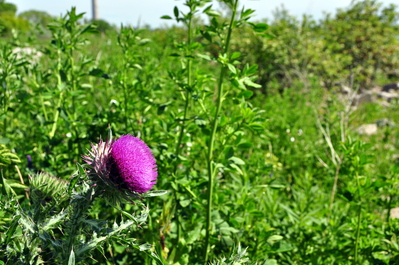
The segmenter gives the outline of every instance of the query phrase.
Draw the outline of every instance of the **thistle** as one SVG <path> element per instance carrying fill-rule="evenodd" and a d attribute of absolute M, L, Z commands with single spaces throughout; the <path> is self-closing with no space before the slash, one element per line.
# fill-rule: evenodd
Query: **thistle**
<path fill-rule="evenodd" d="M 63 201 L 63 200 L 67 199 L 67 192 L 68 182 L 43 172 L 30 176 L 30 192 L 31 196 L 34 201 L 44 201 L 53 199 L 59 202 Z"/>
<path fill-rule="evenodd" d="M 119 178 L 126 188 L 132 191 L 140 193 L 144 193 L 150 190 L 156 182 L 157 176 L 158 175 L 155 160 L 151 151 L 147 145 L 140 139 L 130 135 L 126 135 L 121 137 L 112 145 L 110 167 L 111 165 L 111 175 L 115 178 Z"/>
<path fill-rule="evenodd" d="M 92 144 L 88 155 L 83 157 L 84 161 L 90 166 L 89 177 L 93 181 L 96 188 L 103 193 L 107 193 L 111 198 L 120 195 L 126 195 L 128 197 L 141 197 L 140 195 L 150 190 L 156 182 L 157 174 L 156 162 L 150 148 L 140 139 L 130 135 L 124 135 L 114 142 L 111 138 L 105 142 L 101 140 L 98 144 Z"/>

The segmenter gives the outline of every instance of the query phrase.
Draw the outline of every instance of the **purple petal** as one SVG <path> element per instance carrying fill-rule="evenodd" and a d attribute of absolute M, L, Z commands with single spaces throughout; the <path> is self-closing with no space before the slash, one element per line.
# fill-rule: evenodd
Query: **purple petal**
<path fill-rule="evenodd" d="M 148 146 L 140 139 L 129 135 L 123 135 L 118 140 L 113 143 L 111 154 L 117 170 L 116 174 L 118 175 L 116 179 L 121 179 L 130 190 L 140 193 L 144 193 L 150 190 L 156 182 L 158 173 L 157 172 L 156 162 L 152 153 Z"/>

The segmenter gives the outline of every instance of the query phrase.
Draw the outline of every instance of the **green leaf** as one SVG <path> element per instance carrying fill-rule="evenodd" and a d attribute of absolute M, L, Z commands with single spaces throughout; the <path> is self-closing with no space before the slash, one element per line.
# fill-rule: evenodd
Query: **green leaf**
<path fill-rule="evenodd" d="M 15 235 L 15 231 L 18 226 L 19 221 L 21 217 L 21 215 L 16 215 L 13 220 L 11 224 L 6 233 L 5 244 L 6 246 L 10 242 L 12 237 Z"/>
<path fill-rule="evenodd" d="M 241 53 L 239 52 L 235 52 L 231 55 L 230 59 L 233 60 L 238 58 L 239 56 L 240 58 Z"/>
<path fill-rule="evenodd" d="M 189 199 L 182 199 L 184 200 L 179 200 L 180 205 L 184 208 L 188 206 L 189 204 L 190 206 L 191 200 Z"/>
<path fill-rule="evenodd" d="M 75 175 L 69 183 L 68 190 L 68 194 L 72 194 L 72 191 L 75 186 L 77 183 L 79 179 L 79 176 L 77 175 Z M 79 164 L 80 168 L 83 168 L 80 166 Z"/>
<path fill-rule="evenodd" d="M 250 212 L 250 214 L 256 217 L 260 217 L 258 218 L 264 217 L 264 212 L 258 210 L 254 210 Z"/>
<path fill-rule="evenodd" d="M 256 11 L 251 9 L 248 9 L 244 10 L 241 14 L 241 18 L 249 18 L 251 14 L 252 14 Z"/>
<path fill-rule="evenodd" d="M 214 10 L 210 10 L 206 12 L 207 15 L 213 17 L 220 17 L 221 15 L 221 13 Z"/>
<path fill-rule="evenodd" d="M 257 123 L 252 123 L 248 125 L 251 129 L 261 131 L 259 130 L 264 130 L 264 128 L 261 124 Z"/>
<path fill-rule="evenodd" d="M 245 75 L 250 76 L 257 74 L 258 70 L 258 66 L 257 64 L 253 64 L 255 65 L 251 65 L 249 68 L 247 64 L 244 68 L 244 71 Z"/>
<path fill-rule="evenodd" d="M 200 236 L 201 230 L 203 226 L 203 224 L 199 222 L 195 228 L 195 229 L 189 232 L 188 231 L 186 242 L 188 243 L 186 244 L 191 244 L 198 240 L 198 239 Z"/>
<path fill-rule="evenodd" d="M 174 9 L 174 14 L 177 19 L 179 16 L 179 10 L 177 6 L 175 6 Z"/>
<path fill-rule="evenodd" d="M 161 196 L 166 194 L 169 192 L 166 190 L 158 190 L 156 191 L 150 191 L 144 194 L 143 197 L 152 197 Z"/>
<path fill-rule="evenodd" d="M 283 236 L 277 235 L 274 235 L 270 236 L 267 240 L 267 241 L 269 244 L 273 244 L 275 242 L 283 239 Z"/>
<path fill-rule="evenodd" d="M 81 84 L 81 88 L 84 89 L 92 89 L 93 86 L 90 84 Z"/>
<path fill-rule="evenodd" d="M 230 146 L 226 148 L 224 152 L 225 154 L 225 159 L 227 159 L 227 160 L 233 157 L 234 155 L 234 148 Z"/>
<path fill-rule="evenodd" d="M 245 77 L 243 81 L 245 85 L 256 88 L 261 88 L 262 86 L 253 82 L 252 81 L 251 79 L 247 77 L 246 79 Z"/>
<path fill-rule="evenodd" d="M 169 19 L 169 20 L 173 18 L 167 15 L 165 15 L 160 18 L 162 19 Z"/>
<path fill-rule="evenodd" d="M 233 67 L 235 66 L 231 64 L 227 64 L 227 66 L 229 69 L 233 74 L 237 74 L 237 71 L 235 67 Z"/>
<path fill-rule="evenodd" d="M 68 265 L 75 265 L 75 254 L 72 248 L 69 258 L 68 263 Z"/>
<path fill-rule="evenodd" d="M 79 245 L 79 247 L 76 253 L 77 253 L 78 257 L 83 255 L 85 252 L 95 248 L 98 244 L 107 239 L 107 236 L 103 236 L 101 237 L 95 237 L 86 244 L 83 244 Z"/>
<path fill-rule="evenodd" d="M 241 159 L 237 157 L 233 157 L 235 156 L 231 157 L 230 156 L 229 161 L 230 161 L 234 163 L 234 164 L 241 165 L 245 165 L 245 162 Z"/>
<path fill-rule="evenodd" d="M 201 58 L 206 60 L 211 61 L 212 59 L 209 55 L 201 54 L 197 54 L 197 56 Z"/>
<path fill-rule="evenodd" d="M 44 223 L 42 228 L 46 231 L 50 229 L 55 228 L 60 222 L 64 220 L 64 218 L 67 214 L 67 212 L 62 211 L 56 215 L 51 217 L 48 221 Z"/>
<path fill-rule="evenodd" d="M 89 75 L 93 76 L 100 77 L 104 74 L 104 71 L 102 69 L 96 68 L 94 69 L 92 69 L 89 73 Z"/>
<path fill-rule="evenodd" d="M 11 141 L 10 140 L 9 138 L 0 138 L 0 144 L 7 144 Z"/>
<path fill-rule="evenodd" d="M 256 23 L 258 24 L 251 23 L 252 27 L 253 25 L 253 29 L 256 33 L 257 32 L 261 33 L 267 30 L 269 26 L 267 25 L 269 24 L 263 23 Z"/>
<path fill-rule="evenodd" d="M 252 143 L 248 142 L 244 142 L 237 145 L 238 149 L 239 148 L 247 149 L 252 147 L 253 145 Z"/>
<path fill-rule="evenodd" d="M 1 174 L 2 193 L 8 195 L 6 196 L 11 196 L 12 193 L 14 196 L 18 196 L 17 195 L 15 192 L 11 187 L 8 182 L 7 179 L 4 178 L 2 174 Z M 2 171 L 0 172 L 2 173 Z"/>
<path fill-rule="evenodd" d="M 14 180 L 9 180 L 8 182 L 10 186 L 10 187 L 14 188 L 27 189 L 28 187 L 28 186 L 21 184 L 21 183 Z"/>
<path fill-rule="evenodd" d="M 196 125 L 198 125 L 200 127 L 204 127 L 207 123 L 207 121 L 200 117 L 196 117 L 194 121 Z"/>
<path fill-rule="evenodd" d="M 35 231 L 35 227 L 36 227 L 32 220 L 26 214 L 22 212 L 20 212 L 21 217 L 20 220 L 19 219 L 21 225 L 23 225 L 24 229 L 28 230 L 33 234 Z"/>
<path fill-rule="evenodd" d="M 241 92 L 236 96 L 239 97 L 245 97 L 243 98 L 248 99 L 255 93 L 249 90 L 246 90 Z"/>
<path fill-rule="evenodd" d="M 232 168 L 233 168 L 238 171 L 240 175 L 243 175 L 243 173 L 241 169 L 240 170 L 239 166 L 233 163 L 232 162 L 229 166 Z"/>
<path fill-rule="evenodd" d="M 152 248 L 152 245 L 147 243 L 140 245 L 139 248 L 140 251 L 144 251 L 148 250 Z"/>

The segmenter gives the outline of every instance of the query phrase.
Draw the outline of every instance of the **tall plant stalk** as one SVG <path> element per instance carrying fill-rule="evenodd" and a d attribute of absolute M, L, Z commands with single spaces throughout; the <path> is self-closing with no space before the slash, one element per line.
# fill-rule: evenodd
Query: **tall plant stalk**
<path fill-rule="evenodd" d="M 59 117 L 60 112 L 60 108 L 62 104 L 63 99 L 63 95 L 64 91 L 60 91 L 58 102 L 54 110 L 54 116 L 52 128 L 49 134 L 50 139 L 52 139 L 54 136 L 57 128 L 57 124 Z M 60 74 L 61 66 L 61 51 L 58 47 L 57 53 L 58 57 L 57 62 L 57 74 L 56 72 L 57 78 L 57 89 L 63 89 L 62 86 L 62 82 Z"/>
<path fill-rule="evenodd" d="M 361 184 L 360 184 L 358 172 L 356 172 L 355 177 L 356 177 L 357 191 L 359 199 L 358 204 L 357 223 L 356 233 L 355 242 L 355 252 L 354 263 L 355 265 L 359 264 L 358 261 L 358 250 L 360 234 L 361 218 L 362 205 L 361 202 Z"/>
<path fill-rule="evenodd" d="M 188 58 L 187 65 L 187 69 L 186 73 L 187 79 L 185 94 L 182 90 L 182 96 L 185 102 L 184 104 L 183 117 L 181 121 L 180 128 L 178 136 L 178 140 L 175 149 L 175 155 L 178 160 L 182 149 L 181 147 L 185 130 L 186 128 L 188 113 L 190 105 L 190 101 L 192 90 L 192 60 Z M 193 35 L 193 31 L 192 27 L 194 14 L 196 10 L 197 6 L 194 2 L 190 4 L 188 1 L 188 6 L 190 7 L 190 11 L 187 17 L 186 23 L 187 27 L 187 35 L 186 52 L 185 50 L 186 55 L 191 55 L 191 47 Z M 177 230 L 177 234 L 176 243 L 178 244 L 180 240 L 181 236 L 181 226 L 180 221 L 178 216 L 176 219 Z M 174 197 L 176 204 L 176 210 L 177 212 L 179 207 L 178 200 L 178 192 L 174 192 Z M 177 173 L 178 163 L 176 163 L 173 170 L 173 173 L 175 177 L 175 181 L 177 181 Z"/>
<path fill-rule="evenodd" d="M 213 121 L 211 134 L 208 146 L 207 159 L 208 188 L 207 199 L 206 222 L 206 231 L 204 251 L 204 265 L 208 262 L 210 246 L 210 236 L 212 221 L 211 215 L 212 215 L 213 202 L 212 200 L 216 169 L 213 164 L 213 159 L 214 145 L 216 137 L 216 133 L 218 126 L 218 120 L 224 97 L 223 92 L 223 80 L 226 73 L 226 66 L 222 65 L 219 78 L 217 89 L 216 109 Z M 238 0 L 235 0 L 233 4 L 231 17 L 226 39 L 223 51 L 226 55 L 229 50 L 231 35 L 236 14 L 238 4 Z"/>

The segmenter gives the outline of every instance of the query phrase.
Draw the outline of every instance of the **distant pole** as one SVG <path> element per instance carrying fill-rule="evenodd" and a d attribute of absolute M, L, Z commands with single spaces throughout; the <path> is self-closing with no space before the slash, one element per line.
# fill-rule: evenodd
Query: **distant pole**
<path fill-rule="evenodd" d="M 99 18 L 98 13 L 98 9 L 97 0 L 92 0 L 92 19 L 94 20 L 98 20 Z"/>

